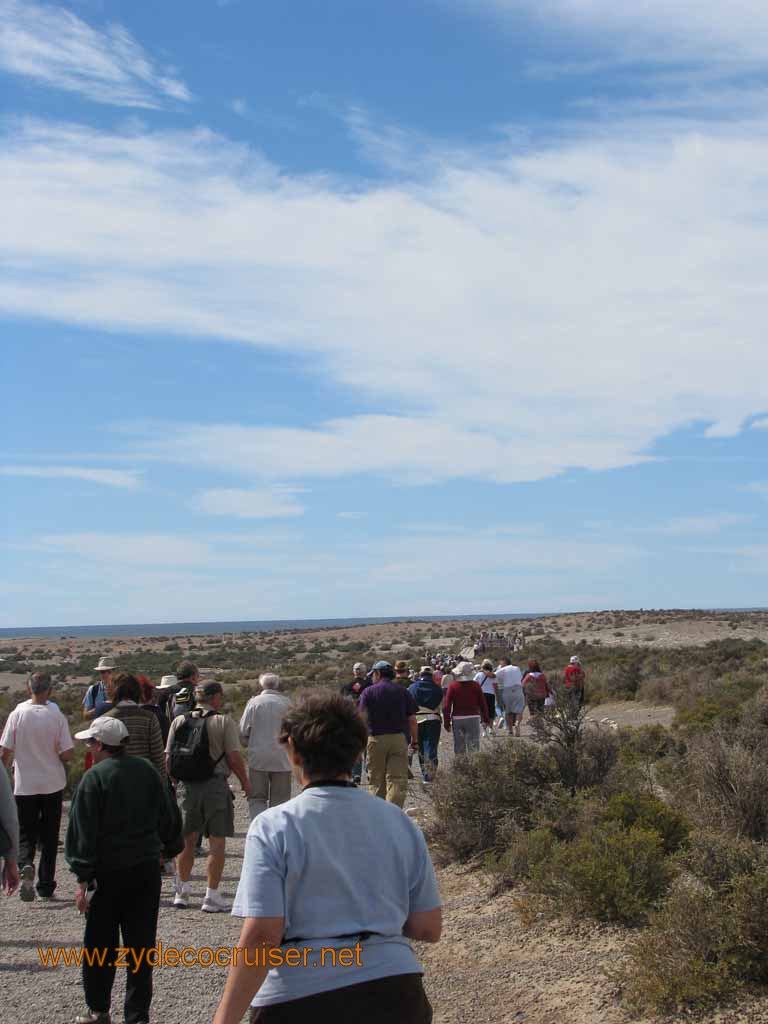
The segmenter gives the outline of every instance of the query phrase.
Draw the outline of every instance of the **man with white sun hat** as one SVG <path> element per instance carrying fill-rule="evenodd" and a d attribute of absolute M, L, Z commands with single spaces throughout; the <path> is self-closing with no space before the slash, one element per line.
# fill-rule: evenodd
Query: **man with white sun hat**
<path fill-rule="evenodd" d="M 108 951 L 105 965 L 83 963 L 83 982 L 87 1011 L 76 1018 L 76 1024 L 109 1024 L 112 987 L 114 980 L 115 945 L 119 928 L 123 948 L 134 949 L 139 967 L 127 971 L 124 1012 L 126 1024 L 143 1024 L 149 1020 L 152 991 L 152 969 L 147 957 L 139 958 L 139 953 L 155 947 L 161 884 L 161 859 L 169 860 L 182 850 L 181 818 L 168 788 L 152 765 L 144 758 L 127 755 L 128 730 L 121 720 L 103 715 L 90 723 L 89 728 L 74 735 L 87 743 L 95 765 L 83 775 L 72 803 L 65 845 L 65 857 L 78 882 L 74 902 L 81 913 L 87 912 L 83 948 Z M 88 905 L 88 891 L 93 895 Z"/>
<path fill-rule="evenodd" d="M 114 660 L 108 656 L 101 656 L 93 671 L 99 674 L 99 681 L 88 688 L 83 701 L 83 714 L 86 719 L 91 720 L 98 718 L 111 708 L 113 695 L 112 684 L 113 674 L 116 668 Z"/>

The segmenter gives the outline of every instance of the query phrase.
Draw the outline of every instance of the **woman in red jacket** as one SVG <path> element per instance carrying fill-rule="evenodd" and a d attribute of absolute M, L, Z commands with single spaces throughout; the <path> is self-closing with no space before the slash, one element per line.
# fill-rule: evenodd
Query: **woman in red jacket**
<path fill-rule="evenodd" d="M 490 725 L 487 702 L 479 684 L 474 679 L 474 666 L 468 662 L 462 662 L 453 670 L 454 680 L 446 688 L 443 709 L 444 722 L 447 733 L 453 731 L 454 743 L 454 754 L 462 754 L 480 749 L 480 722 Z"/>
<path fill-rule="evenodd" d="M 523 677 L 522 684 L 531 717 L 543 711 L 547 697 L 555 694 L 546 676 L 541 670 L 537 660 L 533 659 L 528 661 L 527 670 Z"/>

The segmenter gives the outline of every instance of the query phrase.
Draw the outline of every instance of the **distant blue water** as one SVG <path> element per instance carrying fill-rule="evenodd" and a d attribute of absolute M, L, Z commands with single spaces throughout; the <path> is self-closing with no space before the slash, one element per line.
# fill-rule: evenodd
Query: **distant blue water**
<path fill-rule="evenodd" d="M 279 620 L 171 623 L 111 625 L 60 626 L 0 628 L 0 638 L 47 637 L 93 637 L 104 638 L 125 636 L 134 637 L 179 636 L 188 635 L 215 635 L 231 633 L 264 632 L 329 628 L 340 628 L 363 625 L 405 622 L 475 620 L 484 621 L 539 618 L 537 614 L 510 613 L 504 616 L 497 613 L 491 615 L 413 616 Z"/>

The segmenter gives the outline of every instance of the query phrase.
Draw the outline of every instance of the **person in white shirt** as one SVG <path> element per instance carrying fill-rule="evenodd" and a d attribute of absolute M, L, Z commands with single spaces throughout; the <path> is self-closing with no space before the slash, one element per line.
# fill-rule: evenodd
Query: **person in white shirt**
<path fill-rule="evenodd" d="M 496 718 L 496 705 L 498 697 L 498 686 L 496 676 L 493 669 L 493 664 L 488 658 L 482 661 L 481 669 L 474 676 L 475 681 L 479 683 L 488 707 L 489 720 L 491 724 L 485 728 L 485 735 L 489 735 L 492 730 L 492 726 Z"/>
<path fill-rule="evenodd" d="M 502 659 L 502 665 L 496 671 L 496 681 L 500 693 L 502 706 L 505 712 L 509 734 L 519 737 L 521 733 L 521 726 L 525 705 L 525 697 L 522 685 L 522 673 L 519 667 L 512 664 L 510 658 L 506 657 Z"/>
<path fill-rule="evenodd" d="M 278 742 L 282 720 L 290 708 L 290 700 L 280 692 L 280 677 L 273 673 L 264 673 L 258 678 L 262 692 L 248 701 L 240 722 L 240 740 L 247 748 L 248 771 L 251 790 L 248 800 L 251 820 L 269 807 L 274 807 L 291 799 L 291 765 L 285 750 Z"/>
<path fill-rule="evenodd" d="M 19 818 L 20 838 L 18 862 L 21 876 L 20 898 L 26 902 L 35 899 L 34 862 L 38 845 L 41 849 L 37 882 L 37 893 L 41 898 L 50 899 L 56 890 L 55 872 L 64 787 L 66 783 L 66 763 L 71 759 L 73 744 L 66 718 L 56 706 L 50 702 L 51 680 L 49 673 L 38 672 L 31 675 L 27 684 L 30 699 L 19 704 L 9 716 L 0 741 L 0 756 L 7 767 L 14 758 L 14 792 Z"/>

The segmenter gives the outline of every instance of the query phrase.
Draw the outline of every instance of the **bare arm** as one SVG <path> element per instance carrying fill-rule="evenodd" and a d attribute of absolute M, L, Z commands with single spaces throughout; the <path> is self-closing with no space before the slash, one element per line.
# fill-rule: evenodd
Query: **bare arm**
<path fill-rule="evenodd" d="M 250 794 L 250 786 L 246 766 L 242 756 L 239 751 L 224 754 L 229 767 L 237 777 L 241 784 L 243 792 L 246 796 Z"/>
<path fill-rule="evenodd" d="M 442 928 L 442 908 L 438 907 L 431 910 L 411 913 L 407 919 L 403 928 L 403 935 L 414 940 L 435 943 L 440 940 Z"/>
<path fill-rule="evenodd" d="M 237 945 L 244 953 L 234 955 L 234 962 L 229 969 L 222 998 L 213 1019 L 213 1024 L 240 1024 L 253 998 L 260 988 L 266 976 L 268 966 L 256 966 L 257 956 L 259 965 L 270 949 L 280 946 L 284 928 L 284 917 L 276 918 L 248 918 L 244 922 Z M 254 966 L 248 966 L 245 961 L 246 957 Z"/>
<path fill-rule="evenodd" d="M 10 766 L 13 753 L 11 749 L 4 747 L 0 748 L 2 752 L 1 756 L 3 765 L 7 768 L 11 767 Z"/>
<path fill-rule="evenodd" d="M 408 721 L 411 739 L 411 744 L 414 746 L 418 746 L 418 725 L 416 714 L 408 716 Z"/>
<path fill-rule="evenodd" d="M 67 764 L 72 760 L 73 754 L 73 749 L 71 748 L 67 750 L 59 752 L 59 757 L 62 763 Z"/>

